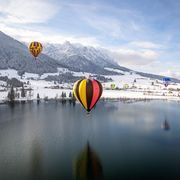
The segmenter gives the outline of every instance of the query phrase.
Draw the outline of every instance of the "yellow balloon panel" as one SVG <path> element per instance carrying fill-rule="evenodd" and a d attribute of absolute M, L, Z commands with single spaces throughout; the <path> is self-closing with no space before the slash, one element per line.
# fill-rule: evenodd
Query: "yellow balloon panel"
<path fill-rule="evenodd" d="M 80 91 L 79 95 L 82 103 L 86 109 L 88 109 L 87 106 L 86 93 L 86 79 L 82 80 L 79 86 L 79 93 Z"/>

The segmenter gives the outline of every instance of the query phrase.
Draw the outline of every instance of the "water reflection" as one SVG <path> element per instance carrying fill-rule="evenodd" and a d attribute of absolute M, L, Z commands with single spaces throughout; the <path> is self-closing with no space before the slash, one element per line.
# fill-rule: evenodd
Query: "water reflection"
<path fill-rule="evenodd" d="M 141 102 L 137 103 L 124 104 L 121 102 L 108 102 L 100 101 L 92 112 L 87 116 L 84 110 L 79 103 L 69 105 L 68 100 L 65 106 L 58 101 L 56 102 L 50 101 L 46 104 L 42 100 L 38 106 L 35 102 L 23 104 L 18 103 L 12 108 L 5 104 L 0 106 L 0 180 L 9 179 L 19 179 L 48 180 L 55 179 L 70 180 L 74 178 L 78 180 L 89 179 L 156 179 L 180 179 L 179 170 L 180 158 L 179 154 L 180 148 L 179 138 L 180 140 L 180 123 L 179 119 L 180 115 L 179 106 L 176 102 L 170 102 L 152 101 L 148 103 Z M 94 144 L 98 144 L 98 151 L 92 148 Z M 81 147 L 83 142 L 87 142 L 87 138 L 91 143 L 84 143 L 85 147 Z M 72 162 L 74 162 L 74 169 L 72 169 Z M 74 153 L 76 156 L 76 161 L 74 161 Z M 161 124 L 163 127 L 160 132 Z M 169 131 L 162 132 L 164 129 Z M 99 157 L 104 161 L 100 161 Z"/>
<path fill-rule="evenodd" d="M 38 141 L 38 140 L 35 139 L 32 144 L 31 159 L 31 164 L 30 168 L 31 170 L 30 175 L 31 173 L 31 178 L 34 180 L 41 180 L 42 178 L 42 158 L 43 160 L 42 154 L 42 150 L 41 145 Z"/>
<path fill-rule="evenodd" d="M 75 176 L 76 180 L 101 180 L 103 177 L 103 170 L 101 162 L 97 154 L 91 148 L 89 143 L 87 143 L 86 147 L 84 149 L 79 155 L 75 163 Z"/>
<path fill-rule="evenodd" d="M 73 107 L 75 107 L 76 103 L 75 100 L 71 103 L 73 103 Z"/>
<path fill-rule="evenodd" d="M 170 129 L 170 125 L 168 121 L 167 122 L 167 118 L 165 118 L 165 119 L 161 125 L 161 128 L 165 130 L 169 130 Z"/>
<path fill-rule="evenodd" d="M 41 104 L 40 103 L 40 100 L 38 98 L 37 100 L 37 105 Z"/>

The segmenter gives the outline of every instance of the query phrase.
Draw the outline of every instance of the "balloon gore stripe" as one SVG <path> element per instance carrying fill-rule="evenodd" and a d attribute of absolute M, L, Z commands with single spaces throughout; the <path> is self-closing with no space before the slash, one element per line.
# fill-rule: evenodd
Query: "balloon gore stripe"
<path fill-rule="evenodd" d="M 102 92 L 101 91 L 100 86 L 97 81 L 93 80 L 92 82 L 93 86 L 93 94 L 92 101 L 90 106 L 91 110 L 96 103 L 100 97 Z"/>

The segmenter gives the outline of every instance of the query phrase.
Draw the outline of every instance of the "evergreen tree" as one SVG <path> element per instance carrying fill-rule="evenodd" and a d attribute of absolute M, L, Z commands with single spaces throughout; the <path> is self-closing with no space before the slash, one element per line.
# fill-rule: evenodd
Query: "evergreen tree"
<path fill-rule="evenodd" d="M 32 90 L 30 88 L 29 93 L 29 97 L 31 100 L 32 94 Z"/>
<path fill-rule="evenodd" d="M 76 99 L 73 92 L 72 94 L 72 102 L 74 107 L 76 103 Z"/>
<path fill-rule="evenodd" d="M 61 95 L 62 98 L 64 98 L 64 92 L 62 92 Z"/>
<path fill-rule="evenodd" d="M 15 98 L 18 98 L 18 89 L 16 88 L 15 94 Z"/>
<path fill-rule="evenodd" d="M 72 99 L 74 103 L 76 100 L 75 95 L 74 97 L 74 93 L 72 93 Z"/>
<path fill-rule="evenodd" d="M 21 97 L 24 97 L 22 98 L 26 97 L 24 86 L 22 86 L 21 93 Z"/>
<path fill-rule="evenodd" d="M 37 94 L 37 104 L 41 103 L 40 102 L 40 96 L 38 92 Z"/>
<path fill-rule="evenodd" d="M 14 102 L 15 98 L 15 94 L 13 86 L 11 86 L 10 92 L 8 94 L 8 99 L 11 101 L 9 102 Z"/>
<path fill-rule="evenodd" d="M 72 93 L 70 91 L 69 96 L 69 98 L 72 98 Z"/>
<path fill-rule="evenodd" d="M 38 92 L 37 97 L 37 99 L 40 99 L 40 96 Z"/>

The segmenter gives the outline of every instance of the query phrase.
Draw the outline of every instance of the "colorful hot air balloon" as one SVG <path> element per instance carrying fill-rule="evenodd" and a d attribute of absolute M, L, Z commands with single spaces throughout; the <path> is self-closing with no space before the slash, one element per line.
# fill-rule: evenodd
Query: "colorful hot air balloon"
<path fill-rule="evenodd" d="M 116 86 L 115 83 L 112 83 L 111 85 L 111 89 L 114 90 L 115 90 Z"/>
<path fill-rule="evenodd" d="M 100 82 L 96 80 L 86 79 L 80 79 L 82 80 L 78 80 L 74 85 L 73 90 L 74 95 L 76 98 L 89 113 L 91 110 L 95 105 L 100 98 L 102 94 L 102 90 L 103 90 L 102 86 Z"/>
<path fill-rule="evenodd" d="M 128 89 L 129 87 L 129 85 L 128 84 L 124 84 L 123 87 L 123 89 Z"/>
<path fill-rule="evenodd" d="M 35 58 L 42 52 L 43 47 L 41 43 L 39 42 L 31 42 L 29 46 L 29 50 L 31 53 Z"/>
<path fill-rule="evenodd" d="M 162 79 L 165 86 L 166 88 L 168 86 L 171 80 L 170 78 L 166 77 Z"/>

